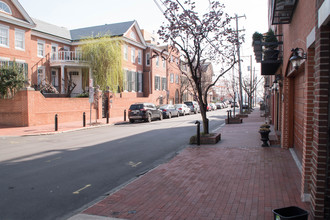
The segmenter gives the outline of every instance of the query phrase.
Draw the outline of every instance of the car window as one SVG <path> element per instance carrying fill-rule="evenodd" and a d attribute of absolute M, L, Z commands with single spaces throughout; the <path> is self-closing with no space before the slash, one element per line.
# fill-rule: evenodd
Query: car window
<path fill-rule="evenodd" d="M 130 110 L 139 110 L 143 108 L 143 104 L 135 104 L 130 106 Z"/>

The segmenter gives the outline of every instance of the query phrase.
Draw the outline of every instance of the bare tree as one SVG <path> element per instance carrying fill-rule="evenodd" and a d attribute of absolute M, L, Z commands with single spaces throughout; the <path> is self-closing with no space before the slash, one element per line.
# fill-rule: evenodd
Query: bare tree
<path fill-rule="evenodd" d="M 252 97 L 257 88 L 258 85 L 262 79 L 261 77 L 258 81 L 257 77 L 256 77 L 252 80 L 251 80 L 248 78 L 244 78 L 243 81 L 242 87 L 246 94 L 247 94 L 248 98 L 248 103 L 249 109 L 252 109 Z"/>
<path fill-rule="evenodd" d="M 167 21 L 161 27 L 158 33 L 161 39 L 173 46 L 171 47 L 180 49 L 181 60 L 188 70 L 186 75 L 199 102 L 203 123 L 204 134 L 209 134 L 208 120 L 206 115 L 207 105 L 207 94 L 210 88 L 215 85 L 219 78 L 233 67 L 236 62 L 234 46 L 238 40 L 235 32 L 230 25 L 231 18 L 224 11 L 225 6 L 217 1 L 210 2 L 209 11 L 203 15 L 199 15 L 195 10 L 195 3 L 191 0 L 185 0 L 183 4 L 178 0 L 164 0 L 163 3 L 166 8 L 164 15 Z M 203 66 L 206 62 L 214 62 L 226 64 L 227 68 L 222 68 L 218 77 L 203 90 L 202 83 L 204 81 Z"/>

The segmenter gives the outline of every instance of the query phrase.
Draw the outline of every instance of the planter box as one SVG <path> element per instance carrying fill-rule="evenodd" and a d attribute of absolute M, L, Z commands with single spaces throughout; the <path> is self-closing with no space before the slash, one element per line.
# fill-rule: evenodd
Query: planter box
<path fill-rule="evenodd" d="M 247 118 L 248 116 L 248 114 L 236 114 L 236 117 L 243 118 Z"/>
<path fill-rule="evenodd" d="M 228 124 L 239 124 L 243 122 L 243 119 L 239 118 L 230 118 L 228 123 L 228 119 L 225 119 L 225 123 Z"/>
<path fill-rule="evenodd" d="M 207 136 L 203 136 L 201 135 L 200 142 L 201 146 L 203 144 L 214 144 L 218 143 L 221 139 L 221 133 L 211 133 Z M 190 140 L 190 144 L 197 144 L 197 139 L 196 135 L 194 136 L 192 136 Z"/>

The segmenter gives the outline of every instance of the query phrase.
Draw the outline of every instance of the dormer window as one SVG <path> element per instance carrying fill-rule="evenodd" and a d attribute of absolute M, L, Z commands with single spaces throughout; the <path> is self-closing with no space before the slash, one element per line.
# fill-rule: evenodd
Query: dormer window
<path fill-rule="evenodd" d="M 0 1 L 0 12 L 4 12 L 10 14 L 12 14 L 12 12 L 10 8 L 7 4 L 2 1 Z"/>

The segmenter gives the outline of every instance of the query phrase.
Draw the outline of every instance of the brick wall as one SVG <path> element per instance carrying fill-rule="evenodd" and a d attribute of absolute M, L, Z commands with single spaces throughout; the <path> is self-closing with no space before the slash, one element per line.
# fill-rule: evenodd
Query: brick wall
<path fill-rule="evenodd" d="M 315 56 L 315 66 L 314 81 L 315 79 L 314 87 L 315 91 L 314 114 L 313 132 L 312 165 L 311 170 L 312 174 L 311 195 L 311 209 L 314 219 L 325 219 L 325 214 L 329 219 L 329 205 L 326 208 L 325 204 L 329 204 L 329 188 L 326 187 L 327 180 L 326 177 L 329 177 L 329 168 L 327 171 L 327 154 L 329 150 L 328 140 L 329 136 L 328 129 L 329 97 L 329 89 L 330 83 L 329 72 L 330 66 L 329 62 L 330 58 L 330 45 L 329 41 L 330 37 L 330 26 L 322 26 L 316 29 Z"/>
<path fill-rule="evenodd" d="M 304 99 L 305 101 L 303 115 L 304 120 L 303 129 L 303 139 L 302 148 L 303 150 L 302 167 L 301 196 L 303 201 L 307 201 L 310 193 L 311 187 L 311 181 L 312 155 L 313 133 L 313 127 L 314 93 L 314 67 L 315 63 L 314 59 L 315 53 L 314 48 L 310 48 L 307 53 L 308 53 L 307 62 L 307 68 L 305 72 L 305 82 Z"/>
<path fill-rule="evenodd" d="M 59 123 L 64 122 L 77 121 L 82 120 L 83 112 L 86 112 L 86 119 L 89 120 L 90 105 L 88 98 L 45 98 L 40 92 L 32 90 L 22 90 L 17 93 L 13 99 L 0 99 L 0 124 L 7 126 L 30 126 L 48 124 L 54 123 L 55 114 L 58 114 Z M 95 119 L 97 113 L 99 119 L 102 114 L 102 100 L 99 98 L 99 105 L 100 107 L 97 111 L 92 107 L 92 119 Z"/>

